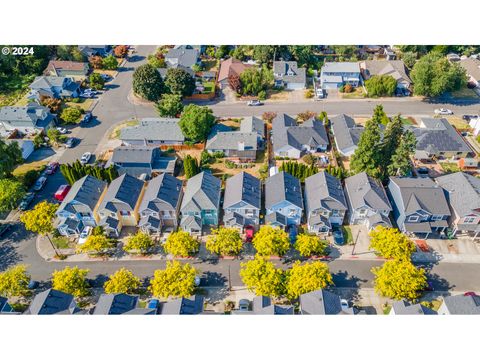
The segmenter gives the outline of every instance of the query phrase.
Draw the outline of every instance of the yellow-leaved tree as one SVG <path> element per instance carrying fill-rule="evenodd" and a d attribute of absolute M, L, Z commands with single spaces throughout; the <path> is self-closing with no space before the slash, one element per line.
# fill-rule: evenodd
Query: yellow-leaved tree
<path fill-rule="evenodd" d="M 193 294 L 195 287 L 195 279 L 197 271 L 191 264 L 187 263 L 183 265 L 177 261 L 168 261 L 164 270 L 156 270 L 153 277 L 150 282 L 149 291 L 154 295 L 152 296 L 162 298 L 175 297 L 188 297 Z"/>
<path fill-rule="evenodd" d="M 291 269 L 287 270 L 286 275 L 285 288 L 287 297 L 290 299 L 296 299 L 301 295 L 316 290 L 325 288 L 333 284 L 332 276 L 327 265 L 321 262 L 320 261 L 302 264 L 298 261 L 293 264 Z"/>
<path fill-rule="evenodd" d="M 110 239 L 104 235 L 90 235 L 84 243 L 78 246 L 77 252 L 82 253 L 88 253 L 92 255 L 104 255 L 110 250 L 114 249 L 114 242 Z"/>
<path fill-rule="evenodd" d="M 52 288 L 72 295 L 76 297 L 81 297 L 89 295 L 89 285 L 86 279 L 86 276 L 90 270 L 86 269 L 80 269 L 77 267 L 71 267 L 67 266 L 62 270 L 55 271 L 52 275 Z"/>
<path fill-rule="evenodd" d="M 307 234 L 299 234 L 296 239 L 295 245 L 295 249 L 299 251 L 300 255 L 308 257 L 314 255 L 318 255 L 320 256 L 328 254 L 329 245 L 327 241 L 320 239 L 318 235 L 312 234 Z"/>
<path fill-rule="evenodd" d="M 384 263 L 383 266 L 373 268 L 371 272 L 375 275 L 374 284 L 375 291 L 380 295 L 397 300 L 406 299 L 412 300 L 416 299 L 427 285 L 427 281 L 424 269 L 415 267 L 409 260 L 389 260 Z"/>
<path fill-rule="evenodd" d="M 139 253 L 144 255 L 151 251 L 155 244 L 155 243 L 151 236 L 139 230 L 135 235 L 130 236 L 127 241 L 123 248 L 124 250 L 130 253 Z"/>
<path fill-rule="evenodd" d="M 200 244 L 197 240 L 192 237 L 188 232 L 180 230 L 169 235 L 164 245 L 165 251 L 170 254 L 176 256 L 186 257 L 190 256 L 194 254 L 198 251 Z"/>
<path fill-rule="evenodd" d="M 221 255 L 238 255 L 242 249 L 243 243 L 240 234 L 238 230 L 234 228 L 225 228 L 221 228 L 212 230 L 212 235 L 209 236 L 206 242 L 206 247 L 210 252 L 215 253 Z"/>
<path fill-rule="evenodd" d="M 282 256 L 288 251 L 290 247 L 290 243 L 289 238 L 287 233 L 281 229 L 277 228 L 267 225 L 261 227 L 259 231 L 255 235 L 252 242 L 256 250 L 258 255 L 265 256 L 278 255 Z"/>
<path fill-rule="evenodd" d="M 256 259 L 241 263 L 240 275 L 244 284 L 246 285 L 249 290 L 253 292 L 258 296 L 280 296 L 283 292 L 283 271 L 275 267 L 273 263 L 260 256 L 256 256 Z"/>
<path fill-rule="evenodd" d="M 107 294 L 116 293 L 134 294 L 141 286 L 141 280 L 137 277 L 130 271 L 125 268 L 121 268 L 109 277 L 109 278 L 104 285 L 104 289 Z"/>
<path fill-rule="evenodd" d="M 28 285 L 31 279 L 29 274 L 27 273 L 25 265 L 16 265 L 10 267 L 5 271 L 0 273 L 0 295 L 9 298 L 15 296 L 27 296 L 30 292 L 28 288 Z"/>
<path fill-rule="evenodd" d="M 374 250 L 376 254 L 388 259 L 400 259 L 409 260 L 416 248 L 415 244 L 404 234 L 395 228 L 388 228 L 381 226 L 377 226 L 374 230 L 370 231 L 369 235 L 371 239 L 369 248 Z"/>

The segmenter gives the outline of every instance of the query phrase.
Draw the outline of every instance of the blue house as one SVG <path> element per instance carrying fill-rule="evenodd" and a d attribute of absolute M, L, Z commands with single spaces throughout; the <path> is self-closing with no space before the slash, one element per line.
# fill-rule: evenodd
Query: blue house
<path fill-rule="evenodd" d="M 266 213 L 265 222 L 273 226 L 285 227 L 288 225 L 299 225 L 301 221 L 303 210 L 303 203 L 301 187 L 299 179 L 285 172 L 280 172 L 268 178 L 265 182 L 265 203 Z"/>
<path fill-rule="evenodd" d="M 218 225 L 220 203 L 221 181 L 210 173 L 206 172 L 201 172 L 188 180 L 185 192 L 180 210 L 182 217 L 180 225 L 182 229 L 191 233 L 201 234 L 203 225 L 214 226 Z"/>
<path fill-rule="evenodd" d="M 326 62 L 321 69 L 321 74 L 320 81 L 322 89 L 336 89 L 341 87 L 342 85 L 349 84 L 355 87 L 359 86 L 361 82 L 361 74 L 360 67 L 358 62 Z"/>

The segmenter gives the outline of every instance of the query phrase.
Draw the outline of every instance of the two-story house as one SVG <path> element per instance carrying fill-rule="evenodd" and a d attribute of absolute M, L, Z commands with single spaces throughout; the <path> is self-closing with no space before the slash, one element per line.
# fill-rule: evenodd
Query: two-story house
<path fill-rule="evenodd" d="M 460 233 L 473 234 L 475 239 L 478 235 L 480 231 L 480 179 L 464 172 L 457 172 L 439 177 L 434 180 L 444 189 L 451 211 L 450 225 L 453 231 L 453 235 Z"/>
<path fill-rule="evenodd" d="M 84 227 L 89 226 L 94 227 L 98 225 L 94 216 L 94 210 L 102 195 L 106 191 L 107 183 L 92 176 L 86 175 L 74 183 L 65 198 L 60 205 L 56 213 L 58 221 L 57 230 L 64 236 L 76 235 L 80 234 Z"/>
<path fill-rule="evenodd" d="M 356 124 L 353 118 L 345 114 L 341 114 L 336 116 L 329 118 L 331 125 L 331 129 L 337 149 L 340 154 L 344 156 L 352 156 L 355 151 L 360 140 L 362 134 L 364 130 L 364 127 Z"/>
<path fill-rule="evenodd" d="M 109 236 L 119 236 L 123 226 L 137 226 L 139 218 L 138 210 L 144 193 L 144 181 L 141 180 L 127 174 L 123 174 L 111 182 L 107 190 L 100 200 L 98 205 L 94 212 L 96 223 L 103 227 Z"/>
<path fill-rule="evenodd" d="M 365 81 L 369 80 L 373 76 L 390 76 L 394 78 L 397 83 L 396 90 L 396 94 L 409 95 L 411 91 L 412 81 L 409 76 L 403 60 L 367 60 L 360 63 L 360 67 L 362 74 L 362 76 Z"/>
<path fill-rule="evenodd" d="M 359 86 L 361 83 L 361 76 L 360 67 L 358 62 L 326 62 L 321 69 L 321 73 L 320 82 L 322 89 L 339 89 L 342 85 L 349 84 L 355 87 Z"/>
<path fill-rule="evenodd" d="M 287 89 L 292 90 L 305 89 L 306 85 L 306 67 L 298 67 L 297 62 L 295 61 L 273 61 L 273 67 L 274 83 L 276 87 L 284 87 Z"/>
<path fill-rule="evenodd" d="M 363 172 L 345 179 L 345 191 L 348 207 L 348 220 L 349 224 L 365 224 L 369 230 L 377 226 L 391 227 L 391 223 L 389 217 L 392 207 L 388 198 L 385 190 L 381 183 Z"/>
<path fill-rule="evenodd" d="M 28 308 L 23 314 L 30 315 L 79 315 L 86 314 L 86 312 L 78 308 L 73 295 L 60 291 L 52 289 L 48 289 L 37 294 L 33 299 Z"/>
<path fill-rule="evenodd" d="M 347 208 L 347 204 L 341 182 L 339 179 L 329 174 L 325 170 L 305 179 L 305 188 L 304 192 L 306 217 L 309 231 L 319 234 L 328 234 L 332 229 L 332 225 L 342 225 Z"/>
<path fill-rule="evenodd" d="M 93 310 L 92 315 L 155 315 L 158 311 L 155 309 L 147 308 L 139 306 L 139 295 L 132 295 L 120 293 L 109 294 L 101 294 Z"/>
<path fill-rule="evenodd" d="M 182 181 L 168 174 L 164 173 L 150 180 L 146 185 L 146 189 L 139 208 L 140 219 L 139 226 L 142 231 L 153 234 L 160 234 L 164 232 L 172 232 L 176 230 L 179 222 L 179 214 L 181 201 L 183 193 L 182 188 Z"/>
<path fill-rule="evenodd" d="M 295 159 L 299 159 L 304 153 L 313 153 L 326 151 L 329 145 L 329 139 L 325 127 L 322 122 L 312 118 L 298 125 L 295 119 L 288 115 L 283 113 L 277 115 L 272 122 L 272 135 L 273 151 L 275 156 Z"/>
<path fill-rule="evenodd" d="M 119 174 L 127 174 L 136 177 L 138 177 L 144 174 L 148 177 L 163 173 L 174 174 L 175 171 L 176 157 L 171 157 L 163 156 L 162 152 L 159 148 L 148 146 L 119 146 L 113 150 L 113 154 L 106 164 L 107 167 L 111 165 L 115 166 Z"/>
<path fill-rule="evenodd" d="M 245 226 L 258 226 L 261 207 L 261 184 L 259 179 L 245 172 L 241 172 L 236 175 L 226 180 L 225 192 L 223 206 L 224 212 L 223 221 L 226 227 L 235 227 L 243 230 Z"/>
<path fill-rule="evenodd" d="M 300 225 L 303 211 L 303 203 L 301 186 L 299 179 L 285 172 L 280 172 L 266 179 L 265 184 L 265 203 L 266 213 L 265 222 L 274 226 L 278 226 L 283 228 L 289 225 Z"/>
<path fill-rule="evenodd" d="M 201 234 L 203 226 L 218 226 L 220 204 L 221 190 L 221 180 L 217 178 L 210 173 L 205 171 L 196 175 L 188 180 L 180 209 L 182 218 L 180 225 L 182 229 L 193 234 Z"/>
<path fill-rule="evenodd" d="M 35 99 L 39 100 L 43 97 L 62 98 L 77 98 L 80 94 L 80 83 L 75 82 L 72 77 L 54 76 L 37 76 L 34 80 L 29 87 L 31 91 L 28 96 L 31 99 Z"/>
<path fill-rule="evenodd" d="M 448 203 L 442 188 L 432 180 L 428 178 L 410 178 L 390 177 L 388 188 L 388 192 L 393 208 L 393 216 L 400 230 L 408 234 L 412 234 L 416 236 L 422 235 L 426 238 L 431 234 L 437 234 L 442 232 L 449 226 L 448 221 L 451 215 Z"/>
<path fill-rule="evenodd" d="M 18 107 L 20 106 L 6 106 L 0 108 L 0 124 L 5 132 L 16 130 L 22 134 L 26 135 L 41 132 L 45 132 L 50 128 L 55 125 L 55 115 L 52 114 L 47 107 L 41 106 L 34 102 L 30 102 L 27 106 Z"/>

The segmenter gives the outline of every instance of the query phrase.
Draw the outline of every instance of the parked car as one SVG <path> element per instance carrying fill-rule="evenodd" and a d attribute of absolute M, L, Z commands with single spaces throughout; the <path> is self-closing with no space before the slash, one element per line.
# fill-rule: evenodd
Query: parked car
<path fill-rule="evenodd" d="M 472 115 L 466 114 L 462 116 L 463 121 L 464 120 L 468 120 L 466 121 L 479 117 L 476 115 Z"/>
<path fill-rule="evenodd" d="M 54 195 L 54 198 L 59 201 L 63 201 L 68 193 L 71 187 L 72 186 L 66 185 L 61 185 L 57 190 Z"/>
<path fill-rule="evenodd" d="M 86 164 L 90 161 L 92 154 L 89 152 L 84 153 L 81 157 L 80 162 L 82 164 Z"/>
<path fill-rule="evenodd" d="M 341 302 L 341 306 L 342 310 L 346 310 L 349 309 L 349 304 L 347 300 L 346 299 L 342 299 L 340 300 Z"/>
<path fill-rule="evenodd" d="M 264 104 L 261 101 L 257 100 L 251 100 L 247 102 L 247 105 L 250 106 L 260 106 Z"/>
<path fill-rule="evenodd" d="M 254 227 L 250 225 L 247 225 L 245 228 L 245 241 L 247 242 L 251 242 L 253 238 L 254 234 Z"/>
<path fill-rule="evenodd" d="M 106 82 L 110 81 L 112 78 L 112 77 L 107 74 L 101 74 L 102 79 Z"/>
<path fill-rule="evenodd" d="M 93 118 L 93 116 L 91 112 L 86 112 L 82 120 L 81 119 L 81 123 L 85 124 L 90 122 Z"/>
<path fill-rule="evenodd" d="M 84 244 L 87 239 L 92 231 L 92 227 L 88 226 L 86 226 L 82 231 L 80 235 L 78 240 L 78 244 Z"/>
<path fill-rule="evenodd" d="M 29 206 L 33 200 L 35 196 L 35 193 L 27 193 L 24 197 L 20 203 L 19 208 L 19 209 L 23 211 L 27 210 Z"/>
<path fill-rule="evenodd" d="M 40 191 L 44 187 L 47 180 L 48 179 L 44 176 L 41 176 L 35 183 L 33 187 L 33 190 L 36 191 Z"/>
<path fill-rule="evenodd" d="M 339 246 L 341 246 L 345 244 L 345 241 L 343 233 L 341 229 L 337 229 L 332 232 L 334 243 Z"/>
<path fill-rule="evenodd" d="M 95 95 L 89 92 L 84 92 L 80 94 L 80 97 L 87 98 L 91 98 Z"/>
<path fill-rule="evenodd" d="M 469 134 L 469 132 L 464 132 L 466 131 L 462 132 L 461 131 L 461 135 L 464 137 L 468 136 Z"/>
<path fill-rule="evenodd" d="M 471 291 L 470 292 L 466 292 L 465 291 L 464 296 L 478 296 L 475 292 Z"/>
<path fill-rule="evenodd" d="M 239 311 L 249 311 L 250 307 L 250 301 L 247 299 L 240 299 L 238 303 L 238 307 Z"/>
<path fill-rule="evenodd" d="M 152 299 L 148 302 L 147 307 L 149 309 L 158 309 L 159 305 L 159 300 L 157 299 Z"/>
<path fill-rule="evenodd" d="M 454 114 L 452 110 L 447 109 L 443 108 L 439 108 L 441 109 L 435 109 L 434 112 L 436 115 L 452 115 Z"/>
<path fill-rule="evenodd" d="M 316 94 L 317 98 L 321 98 L 321 99 L 325 97 L 325 93 L 323 89 L 319 88 L 316 89 Z"/>
<path fill-rule="evenodd" d="M 420 177 L 428 177 L 429 175 L 429 169 L 426 167 L 420 167 L 416 169 L 417 175 Z"/>
<path fill-rule="evenodd" d="M 39 286 L 39 282 L 34 280 L 30 280 L 30 281 L 27 286 L 29 290 L 33 290 L 37 288 Z"/>
<path fill-rule="evenodd" d="M 68 130 L 66 128 L 62 127 L 56 127 L 56 130 L 60 132 L 60 134 L 67 134 L 68 132 Z"/>
<path fill-rule="evenodd" d="M 69 137 L 65 143 L 65 147 L 68 148 L 73 148 L 75 145 L 77 141 L 77 139 L 73 137 Z"/>
<path fill-rule="evenodd" d="M 57 162 L 53 162 L 49 164 L 48 165 L 46 169 L 46 173 L 47 175 L 51 175 L 55 173 L 59 167 L 59 163 Z"/>
<path fill-rule="evenodd" d="M 0 238 L 2 238 L 4 234 L 5 234 L 10 230 L 12 225 L 9 223 L 2 223 L 4 224 L 0 224 Z"/>

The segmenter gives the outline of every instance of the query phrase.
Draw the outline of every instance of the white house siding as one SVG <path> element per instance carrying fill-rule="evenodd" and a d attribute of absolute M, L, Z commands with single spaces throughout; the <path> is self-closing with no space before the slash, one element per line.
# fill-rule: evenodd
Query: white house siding
<path fill-rule="evenodd" d="M 290 90 L 298 90 L 305 89 L 305 84 L 303 83 L 287 83 L 287 84 L 286 88 Z"/>

